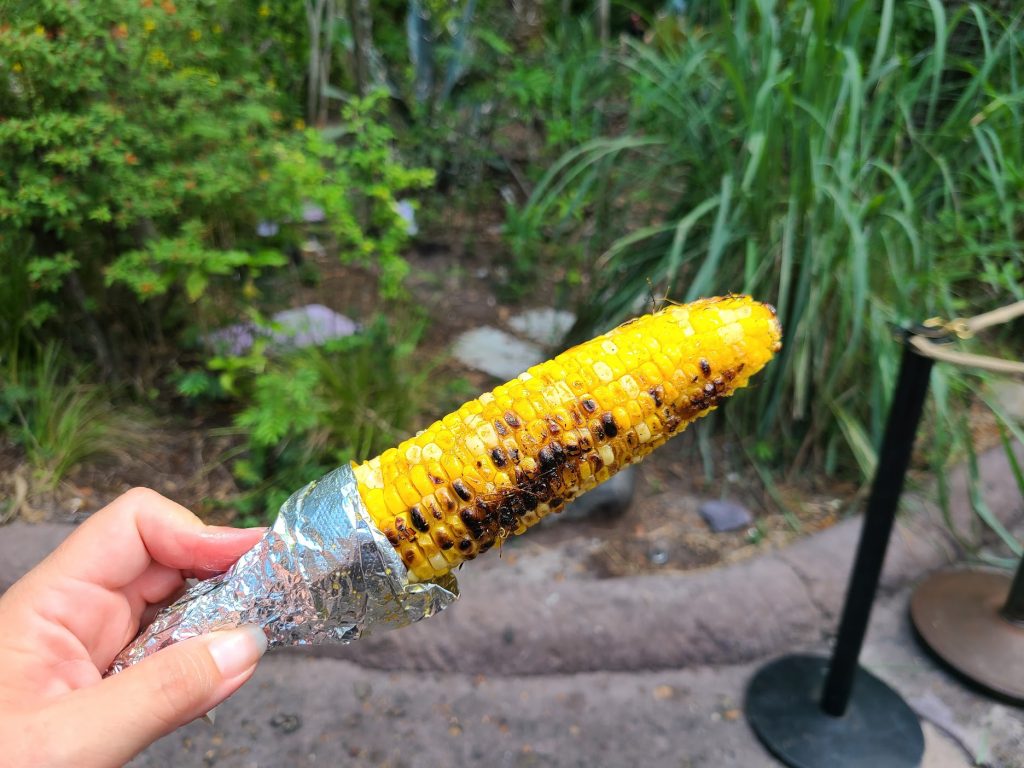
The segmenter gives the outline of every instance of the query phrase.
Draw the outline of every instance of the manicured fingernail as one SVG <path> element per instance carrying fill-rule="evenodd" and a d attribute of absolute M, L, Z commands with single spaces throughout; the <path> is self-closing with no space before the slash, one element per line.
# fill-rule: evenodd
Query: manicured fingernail
<path fill-rule="evenodd" d="M 267 638 L 260 626 L 248 625 L 236 629 L 214 633 L 207 649 L 224 678 L 232 678 L 253 666 L 262 656 L 267 648 Z"/>

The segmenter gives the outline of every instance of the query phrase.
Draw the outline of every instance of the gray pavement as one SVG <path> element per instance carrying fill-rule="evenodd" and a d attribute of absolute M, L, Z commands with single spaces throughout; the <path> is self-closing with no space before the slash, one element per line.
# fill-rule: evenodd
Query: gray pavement
<path fill-rule="evenodd" d="M 760 746 L 741 713 L 745 686 L 760 663 L 652 671 L 500 676 L 459 672 L 391 672 L 364 668 L 350 662 L 275 652 L 265 660 L 249 685 L 218 709 L 215 726 L 197 722 L 158 742 L 132 764 L 140 768 L 154 766 L 249 768 L 268 766 L 387 766 L 393 768 L 557 766 L 561 768 L 613 766 L 766 768 L 779 765 Z M 964 689 L 920 652 L 910 636 L 905 589 L 879 603 L 863 659 L 867 666 L 940 724 L 925 720 L 926 750 L 923 768 L 963 768 L 974 765 L 1013 768 L 1024 766 L 1024 713 Z M 651 642 L 674 643 L 670 635 Z M 827 651 L 824 642 L 813 649 Z"/>

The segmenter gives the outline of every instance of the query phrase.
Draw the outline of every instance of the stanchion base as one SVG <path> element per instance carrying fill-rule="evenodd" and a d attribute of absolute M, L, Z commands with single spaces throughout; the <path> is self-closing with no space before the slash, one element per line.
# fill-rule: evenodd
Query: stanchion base
<path fill-rule="evenodd" d="M 759 670 L 748 687 L 746 701 L 746 716 L 756 734 L 770 752 L 787 765 L 796 768 L 917 768 L 923 756 L 924 738 L 917 716 L 894 690 L 862 668 L 858 668 L 849 705 L 843 717 L 831 717 L 820 709 L 822 687 L 829 665 L 829 659 L 796 655 L 775 660 Z"/>
<path fill-rule="evenodd" d="M 969 680 L 993 693 L 1017 703 L 1024 703 L 1024 627 L 1003 617 L 1000 612 L 1010 590 L 1011 578 L 999 572 L 976 570 L 950 570 L 934 574 L 916 587 L 911 600 L 911 616 L 920 638 L 936 655 Z"/>

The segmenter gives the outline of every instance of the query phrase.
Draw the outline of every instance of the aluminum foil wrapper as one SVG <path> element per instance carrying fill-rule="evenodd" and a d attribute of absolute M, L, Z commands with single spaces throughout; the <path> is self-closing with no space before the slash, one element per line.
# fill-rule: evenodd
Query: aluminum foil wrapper
<path fill-rule="evenodd" d="M 348 643 L 369 632 L 403 627 L 439 612 L 458 597 L 458 586 L 451 574 L 437 583 L 409 583 L 408 572 L 396 551 L 373 523 L 361 499 L 351 467 L 345 465 L 294 493 L 282 506 L 272 529 L 225 574 L 198 583 L 162 612 L 115 659 L 108 674 L 114 674 L 173 643 L 198 635 L 252 623 L 263 627 L 271 647 L 328 643 Z"/>

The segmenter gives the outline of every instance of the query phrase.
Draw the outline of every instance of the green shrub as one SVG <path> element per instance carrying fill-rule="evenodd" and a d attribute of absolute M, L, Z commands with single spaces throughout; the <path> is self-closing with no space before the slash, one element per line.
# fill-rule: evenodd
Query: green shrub
<path fill-rule="evenodd" d="M 316 234 L 342 262 L 362 264 L 375 272 L 381 300 L 401 298 L 408 265 L 401 253 L 409 237 L 397 199 L 433 183 L 430 171 L 407 167 L 397 155 L 380 94 L 346 101 L 329 133 L 307 129 L 294 116 L 304 63 L 295 64 L 304 34 L 302 7 L 282 2 L 229 2 L 225 0 L 113 0 L 103 3 L 45 0 L 14 5 L 0 29 L 0 282 L 0 360 L 15 366 L 38 357 L 50 338 L 66 339 L 72 353 L 96 361 L 94 375 L 143 377 L 170 370 L 181 390 L 217 408 L 237 409 L 253 455 L 249 465 L 273 474 L 336 462 L 342 449 L 365 450 L 362 434 L 323 428 L 350 395 L 331 390 L 327 361 L 346 369 L 357 347 L 274 357 L 262 342 L 242 358 L 218 356 L 200 345 L 203 333 L 246 318 L 258 324 L 293 297 L 294 281 L 285 252 L 308 235 L 302 220 L 303 205 L 316 204 L 326 217 Z M 72 401 L 51 390 L 44 376 L 24 379 L 9 391 L 0 421 L 35 463 L 51 467 L 55 477 L 88 452 L 70 448 L 57 457 L 48 436 L 69 433 L 58 419 L 29 417 L 28 403 L 41 408 L 48 397 L 101 423 L 99 392 L 75 387 Z M 303 445 L 301 465 L 267 445 L 268 423 L 287 417 L 281 444 Z M 260 222 L 276 222 L 277 235 L 258 237 Z M 270 395 L 295 408 L 278 409 Z M 405 428 L 405 412 L 390 422 Z M 405 346 L 379 354 L 404 355 Z M 314 443 L 324 451 L 312 460 Z"/>
<path fill-rule="evenodd" d="M 193 397 L 210 387 L 221 390 L 226 383 L 242 406 L 234 418 L 235 430 L 242 438 L 231 468 L 245 493 L 233 503 L 246 521 L 255 522 L 270 518 L 291 492 L 347 461 L 362 461 L 400 442 L 421 419 L 427 407 L 435 411 L 451 389 L 431 378 L 433 363 L 414 355 L 425 327 L 423 319 L 398 317 L 377 316 L 355 335 L 330 342 L 323 347 L 271 353 L 263 346 L 246 358 L 223 359 L 214 365 L 222 370 L 220 381 L 206 379 L 205 386 L 194 378 L 186 388 Z"/>
<path fill-rule="evenodd" d="M 4 327 L 38 339 L 65 334 L 77 350 L 90 349 L 107 373 L 116 368 L 123 351 L 172 331 L 220 322 L 246 309 L 259 294 L 258 276 L 285 264 L 277 249 L 298 238 L 302 202 L 315 202 L 325 209 L 341 257 L 380 266 L 384 294 L 395 295 L 406 265 L 398 252 L 407 235 L 395 207 L 396 194 L 431 183 L 429 173 L 407 170 L 392 154 L 390 131 L 378 121 L 377 100 L 354 101 L 345 109 L 337 142 L 329 142 L 311 131 L 297 132 L 287 112 L 289 103 L 266 73 L 259 50 L 260 36 L 252 28 L 266 14 L 226 0 L 85 3 L 45 0 L 21 7 L 0 30 L 0 230 L 0 262 L 13 278 L 5 290 L 27 298 L 28 311 L 0 310 Z M 264 220 L 280 222 L 282 233 L 270 247 L 256 236 L 257 225 Z M 136 297 L 150 304 L 144 313 L 133 308 Z M 213 300 L 197 304 L 209 292 Z"/>
<path fill-rule="evenodd" d="M 203 240 L 205 250 L 239 250 L 253 242 L 256 221 L 289 215 L 292 200 L 281 201 L 270 195 L 268 182 L 277 165 L 275 142 L 287 135 L 278 95 L 262 79 L 256 51 L 233 34 L 231 3 L 180 2 L 140 3 L 124 0 L 95 4 L 47 0 L 22 7 L 0 31 L 0 65 L 2 69 L 0 140 L 0 226 L 6 233 L 0 245 L 0 260 L 7 265 L 28 245 L 30 256 L 22 270 L 34 310 L 29 330 L 49 320 L 51 330 L 67 333 L 79 348 L 91 343 L 105 368 L 115 363 L 114 314 L 125 323 L 125 296 L 105 290 L 104 271 L 124 254 L 145 248 L 162 239 Z M 141 279 L 136 287 L 144 295 L 159 288 Z M 147 336 L 153 329 L 123 328 Z"/>

